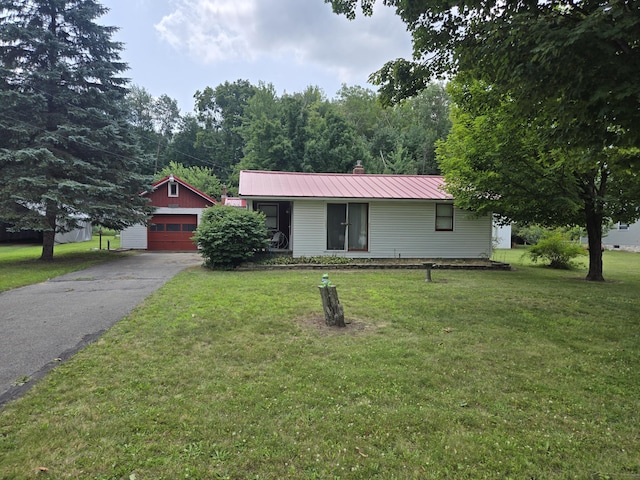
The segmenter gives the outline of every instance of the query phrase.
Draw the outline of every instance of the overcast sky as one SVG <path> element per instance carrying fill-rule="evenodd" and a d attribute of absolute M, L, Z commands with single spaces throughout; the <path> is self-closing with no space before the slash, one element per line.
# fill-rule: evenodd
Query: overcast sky
<path fill-rule="evenodd" d="M 144 87 L 154 96 L 166 94 L 178 101 L 183 114 L 193 111 L 193 93 L 208 86 L 213 88 L 222 83 L 245 79 L 256 85 L 261 81 L 272 83 L 280 94 L 301 92 L 309 85 L 319 86 L 332 99 L 343 83 L 375 89 L 367 83 L 368 76 L 388 61 L 401 57 L 411 58 L 411 41 L 404 25 L 392 10 L 379 3 L 372 19 L 360 16 L 354 22 L 333 13 L 330 5 L 321 0 L 101 0 L 102 4 L 110 9 L 109 14 L 99 19 L 99 23 L 120 27 L 114 39 L 126 43 L 122 58 L 131 68 L 126 74 L 134 84 Z"/>

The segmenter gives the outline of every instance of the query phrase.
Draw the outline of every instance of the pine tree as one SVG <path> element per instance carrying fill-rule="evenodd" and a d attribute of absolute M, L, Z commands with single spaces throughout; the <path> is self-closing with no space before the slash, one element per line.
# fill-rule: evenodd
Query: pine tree
<path fill-rule="evenodd" d="M 140 174 L 142 165 L 138 159 L 135 138 L 127 120 L 125 96 L 127 80 L 119 75 L 128 68 L 120 59 L 121 44 L 111 39 L 117 28 L 97 24 L 96 20 L 108 10 L 93 0 L 0 0 L 0 176 L 0 218 L 18 230 L 31 229 L 43 232 L 42 260 L 52 260 L 55 233 L 71 230 L 82 220 L 118 229 L 144 220 L 150 211 L 138 194 L 150 181 Z"/>

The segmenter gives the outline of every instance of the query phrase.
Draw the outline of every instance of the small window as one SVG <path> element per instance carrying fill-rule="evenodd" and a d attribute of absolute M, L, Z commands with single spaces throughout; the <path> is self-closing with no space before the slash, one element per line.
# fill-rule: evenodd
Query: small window
<path fill-rule="evenodd" d="M 278 230 L 278 217 L 279 209 L 278 204 L 263 204 L 261 203 L 257 205 L 257 210 L 262 211 L 265 215 L 265 224 L 269 230 Z"/>
<path fill-rule="evenodd" d="M 178 197 L 178 183 L 174 182 L 169 182 L 168 185 L 168 196 L 171 197 Z"/>
<path fill-rule="evenodd" d="M 163 224 L 151 224 L 150 227 L 150 231 L 155 232 L 163 232 L 164 230 L 165 225 Z"/>
<path fill-rule="evenodd" d="M 621 230 L 627 230 L 629 229 L 629 225 L 627 223 L 623 223 L 621 221 L 618 225 L 618 229 Z"/>
<path fill-rule="evenodd" d="M 180 232 L 181 230 L 181 224 L 167 224 L 166 227 L 166 231 L 169 232 Z"/>
<path fill-rule="evenodd" d="M 454 208 L 452 204 L 436 204 L 436 231 L 453 231 L 453 220 Z"/>
<path fill-rule="evenodd" d="M 185 232 L 192 232 L 196 230 L 197 229 L 197 225 L 195 224 L 183 224 L 182 227 L 182 231 Z"/>

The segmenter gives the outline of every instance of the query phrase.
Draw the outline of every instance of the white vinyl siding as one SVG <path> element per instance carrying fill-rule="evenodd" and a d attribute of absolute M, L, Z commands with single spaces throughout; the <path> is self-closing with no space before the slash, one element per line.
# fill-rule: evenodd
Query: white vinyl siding
<path fill-rule="evenodd" d="M 379 201 L 369 202 L 369 250 L 361 252 L 332 251 L 326 250 L 326 201 L 296 201 L 294 206 L 293 227 L 293 256 L 337 255 L 358 258 L 481 258 L 491 256 L 492 221 L 490 216 L 476 218 L 467 212 L 458 209 L 454 209 L 455 227 L 454 231 L 435 231 L 435 202 L 415 201 Z"/>
<path fill-rule="evenodd" d="M 147 249 L 147 227 L 141 224 L 128 227 L 121 231 L 120 240 L 120 244 L 121 248 L 132 249 Z"/>
<path fill-rule="evenodd" d="M 377 202 L 370 205 L 370 246 L 372 258 L 482 258 L 491 256 L 492 221 L 489 216 L 476 218 L 469 213 L 458 209 L 454 209 L 455 227 L 453 231 L 435 231 L 435 203 L 421 202 Z"/>
<path fill-rule="evenodd" d="M 499 225 L 496 223 L 494 223 L 493 228 L 493 237 L 492 239 L 493 247 L 499 249 L 512 249 L 511 238 L 511 225 Z"/>
<path fill-rule="evenodd" d="M 627 228 L 621 228 L 617 225 L 603 235 L 603 244 L 608 248 L 620 248 L 622 249 L 627 248 L 636 251 L 640 250 L 640 222 L 636 223 L 626 224 Z"/>
<path fill-rule="evenodd" d="M 311 201 L 294 201 L 292 221 L 292 237 L 293 241 L 290 243 L 293 248 L 293 257 L 328 255 L 333 254 L 326 251 L 326 202 L 309 200 Z"/>

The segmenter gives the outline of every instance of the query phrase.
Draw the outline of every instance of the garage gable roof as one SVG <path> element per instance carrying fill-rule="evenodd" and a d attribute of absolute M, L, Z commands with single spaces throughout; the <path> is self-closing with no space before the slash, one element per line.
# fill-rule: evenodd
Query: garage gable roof
<path fill-rule="evenodd" d="M 240 172 L 239 193 L 241 197 L 324 198 L 385 199 L 412 200 L 450 200 L 454 198 L 444 191 L 444 180 L 443 176 L 427 175 L 389 175 L 367 174 L 335 174 L 257 171 L 244 170 Z"/>
<path fill-rule="evenodd" d="M 156 182 L 152 184 L 152 191 L 156 190 L 163 185 L 169 182 L 175 182 L 183 186 L 212 204 L 217 204 L 217 201 L 213 198 L 197 189 L 181 179 L 171 174 Z M 143 192 L 142 195 L 147 194 L 151 192 Z"/>

